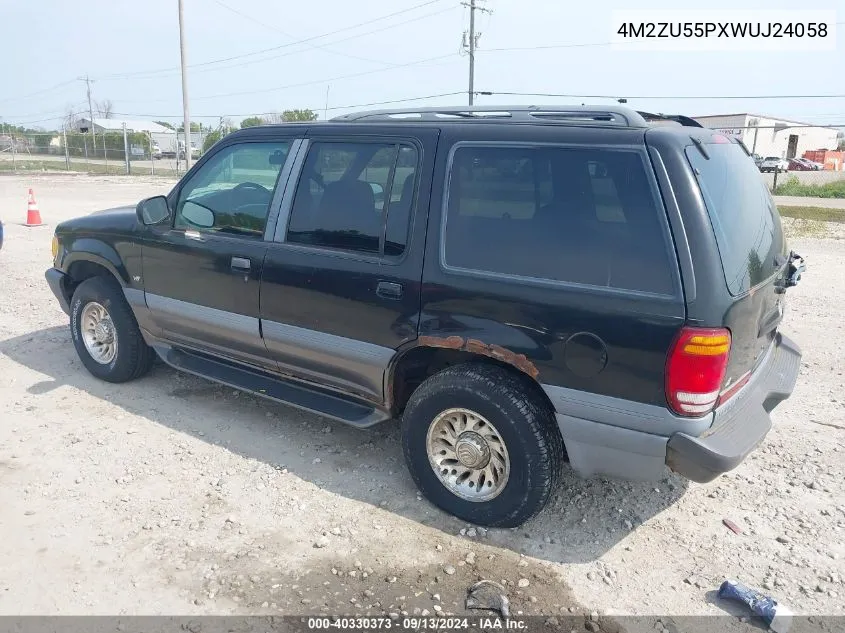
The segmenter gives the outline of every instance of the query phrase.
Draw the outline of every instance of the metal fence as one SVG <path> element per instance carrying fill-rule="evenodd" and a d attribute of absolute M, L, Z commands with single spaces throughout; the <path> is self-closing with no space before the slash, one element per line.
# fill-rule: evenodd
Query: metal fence
<path fill-rule="evenodd" d="M 162 151 L 151 134 L 144 132 L 108 132 L 95 134 L 72 132 L 7 132 L 0 132 L 0 171 L 66 171 L 95 174 L 180 176 L 185 170 L 184 149 L 166 148 Z M 192 151 L 192 160 L 196 160 L 200 154 Z M 200 152 L 202 147 L 201 142 L 197 147 Z"/>
<path fill-rule="evenodd" d="M 825 170 L 813 171 L 790 170 L 783 172 L 776 172 L 760 173 L 769 190 L 776 195 L 808 197 L 837 198 L 845 198 L 845 171 Z"/>
<path fill-rule="evenodd" d="M 126 131 L 91 134 L 74 132 L 13 132 L 0 130 L 0 171 L 67 171 L 97 174 L 118 174 L 180 176 L 185 170 L 184 156 L 170 147 L 159 148 L 152 134 Z M 784 172 L 761 172 L 761 178 L 775 195 L 832 198 L 845 198 L 845 170 L 839 169 L 805 170 L 792 168 Z M 201 151 L 205 134 L 195 146 Z M 192 161 L 198 157 L 198 153 L 192 153 Z M 197 136 L 192 132 L 192 140 Z"/>

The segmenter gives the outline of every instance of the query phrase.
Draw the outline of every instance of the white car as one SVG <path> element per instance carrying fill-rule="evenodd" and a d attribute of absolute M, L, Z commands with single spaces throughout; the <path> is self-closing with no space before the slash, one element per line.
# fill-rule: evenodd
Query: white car
<path fill-rule="evenodd" d="M 761 172 L 788 172 L 789 164 L 788 160 L 777 157 L 765 157 L 760 164 L 759 168 Z"/>

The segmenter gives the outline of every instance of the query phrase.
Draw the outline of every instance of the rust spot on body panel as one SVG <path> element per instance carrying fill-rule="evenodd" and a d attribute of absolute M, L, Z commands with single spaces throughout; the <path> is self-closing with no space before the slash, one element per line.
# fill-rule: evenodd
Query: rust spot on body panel
<path fill-rule="evenodd" d="M 445 338 L 432 336 L 420 336 L 419 343 L 424 346 L 464 351 L 481 355 L 503 362 L 515 367 L 535 379 L 539 376 L 539 371 L 533 363 L 523 354 L 518 354 L 496 344 L 488 344 L 476 339 L 464 339 L 459 336 L 450 336 Z"/>

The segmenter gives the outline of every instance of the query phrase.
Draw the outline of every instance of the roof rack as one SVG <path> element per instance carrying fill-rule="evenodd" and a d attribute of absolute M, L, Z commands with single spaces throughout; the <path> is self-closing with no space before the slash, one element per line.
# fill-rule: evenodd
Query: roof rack
<path fill-rule="evenodd" d="M 671 115 L 660 113 L 651 113 L 639 111 L 638 113 L 645 120 L 647 124 L 655 124 L 676 123 L 686 127 L 694 127 L 703 128 L 703 125 L 691 118 L 681 115 Z"/>
<path fill-rule="evenodd" d="M 639 113 L 627 107 L 607 106 L 530 106 L 521 105 L 515 106 L 428 107 L 412 109 L 396 109 L 365 111 L 334 117 L 332 121 L 344 122 L 367 121 L 415 122 L 474 121 L 508 120 L 523 123 L 536 123 L 541 121 L 556 123 L 608 125 L 630 127 L 647 127 L 647 122 Z"/>

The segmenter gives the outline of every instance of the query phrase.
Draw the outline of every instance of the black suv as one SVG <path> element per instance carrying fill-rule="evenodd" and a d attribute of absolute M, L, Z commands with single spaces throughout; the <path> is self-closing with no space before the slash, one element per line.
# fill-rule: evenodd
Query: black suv
<path fill-rule="evenodd" d="M 464 519 L 482 525 L 516 526 L 537 513 L 548 500 L 566 460 L 578 474 L 660 479 L 666 468 L 703 483 L 737 466 L 762 440 L 771 426 L 769 412 L 792 392 L 800 364 L 800 349 L 777 329 L 783 315 L 784 292 L 801 278 L 802 259 L 787 249 L 776 208 L 745 146 L 686 118 L 640 113 L 621 107 L 431 108 L 360 113 L 325 122 L 248 128 L 228 135 L 201 158 L 168 195 L 64 222 L 56 228 L 53 266 L 45 276 L 70 320 L 73 342 L 88 371 L 106 381 L 123 382 L 147 373 L 156 354 L 176 368 L 360 427 L 401 418 L 404 453 L 413 479 L 431 502 Z"/>

